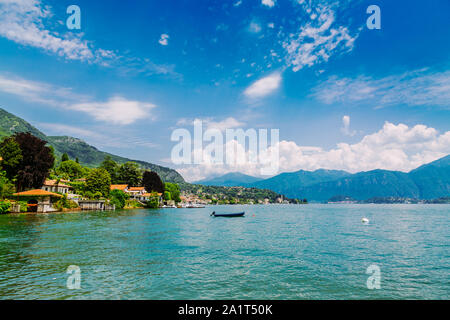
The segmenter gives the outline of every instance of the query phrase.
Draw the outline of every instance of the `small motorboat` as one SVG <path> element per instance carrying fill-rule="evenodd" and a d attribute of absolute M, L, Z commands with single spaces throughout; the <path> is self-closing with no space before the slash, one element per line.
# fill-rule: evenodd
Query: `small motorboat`
<path fill-rule="evenodd" d="M 368 224 L 369 223 L 369 219 L 365 217 L 364 216 L 361 220 L 362 223 L 364 224 Z"/>
<path fill-rule="evenodd" d="M 211 216 L 214 217 L 243 217 L 245 214 L 245 212 L 235 213 L 227 213 L 219 214 L 214 211 L 214 212 L 211 213 Z"/>

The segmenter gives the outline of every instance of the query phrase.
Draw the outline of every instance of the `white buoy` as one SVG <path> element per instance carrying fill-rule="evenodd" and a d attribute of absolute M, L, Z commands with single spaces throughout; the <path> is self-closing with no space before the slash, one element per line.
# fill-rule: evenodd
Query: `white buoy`
<path fill-rule="evenodd" d="M 363 222 L 361 223 L 368 224 L 369 223 L 369 219 L 364 217 L 364 219 L 363 217 L 361 221 Z"/>

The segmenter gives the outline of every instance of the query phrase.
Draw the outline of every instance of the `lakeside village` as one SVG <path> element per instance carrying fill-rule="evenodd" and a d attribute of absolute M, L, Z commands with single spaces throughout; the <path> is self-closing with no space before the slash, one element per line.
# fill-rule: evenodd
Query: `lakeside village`
<path fill-rule="evenodd" d="M 221 197 L 216 197 L 202 191 L 201 186 L 190 185 L 185 191 L 181 191 L 178 184 L 168 182 L 164 183 L 156 172 L 147 170 L 142 170 L 137 163 L 129 162 L 122 164 L 116 163 L 110 156 L 106 156 L 102 163 L 96 168 L 90 168 L 82 166 L 77 159 L 69 159 L 68 154 L 63 154 L 60 159 L 56 159 L 54 149 L 44 141 L 28 133 L 17 133 L 12 136 L 4 138 L 0 144 L 0 213 L 11 213 L 32 212 L 41 213 L 63 211 L 131 209 L 142 208 L 197 208 L 209 204 L 221 204 L 290 203 L 280 195 L 272 194 L 258 195 L 257 199 L 246 199 L 242 201 L 237 198 L 228 198 L 221 193 Z M 232 193 L 242 194 L 242 188 L 230 188 Z"/>

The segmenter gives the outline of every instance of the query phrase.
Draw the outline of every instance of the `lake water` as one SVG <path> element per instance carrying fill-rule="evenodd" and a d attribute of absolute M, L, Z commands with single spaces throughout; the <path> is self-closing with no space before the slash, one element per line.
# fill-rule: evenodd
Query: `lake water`
<path fill-rule="evenodd" d="M 43 215 L 0 215 L 0 299 L 450 299 L 450 205 L 269 205 L 264 206 L 219 206 L 202 209 L 131 210 L 111 212 L 89 212 Z M 69 274 L 65 274 L 69 265 L 77 265 L 81 271 L 81 288 L 69 290 L 66 285 Z M 368 290 L 366 269 L 373 264 L 380 268 L 380 289 Z M 213 210 L 220 212 L 246 211 L 245 218 L 213 218 L 208 215 Z M 367 225 L 361 223 L 362 216 L 371 219 Z"/>

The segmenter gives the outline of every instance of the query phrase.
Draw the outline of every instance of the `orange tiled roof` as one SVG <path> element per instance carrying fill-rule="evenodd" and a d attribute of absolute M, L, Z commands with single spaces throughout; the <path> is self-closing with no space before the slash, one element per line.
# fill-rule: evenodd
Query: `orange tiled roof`
<path fill-rule="evenodd" d="M 145 187 L 131 187 L 127 190 L 132 191 L 141 191 L 145 190 Z"/>
<path fill-rule="evenodd" d="M 110 190 L 122 190 L 122 191 L 126 189 L 129 186 L 127 185 L 111 185 L 110 188 Z"/>
<path fill-rule="evenodd" d="M 61 195 L 54 193 L 42 190 L 43 189 L 34 189 L 36 190 L 32 190 L 16 193 L 12 194 L 15 196 L 47 196 L 62 197 Z"/>

